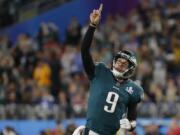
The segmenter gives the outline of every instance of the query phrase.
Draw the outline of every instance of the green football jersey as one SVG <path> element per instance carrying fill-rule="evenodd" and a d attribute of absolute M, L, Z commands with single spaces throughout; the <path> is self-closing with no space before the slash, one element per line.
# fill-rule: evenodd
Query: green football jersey
<path fill-rule="evenodd" d="M 113 75 L 110 69 L 106 67 L 103 63 L 97 63 L 95 67 L 95 76 L 90 82 L 90 93 L 88 101 L 87 117 L 87 121 L 86 126 L 90 129 L 100 134 L 101 135 L 115 135 L 119 128 L 120 127 L 119 120 L 125 117 L 127 112 L 127 108 L 129 103 L 137 103 L 141 100 L 141 96 L 143 93 L 143 89 L 132 81 L 133 80 L 128 80 L 123 83 L 119 83 L 115 80 Z"/>

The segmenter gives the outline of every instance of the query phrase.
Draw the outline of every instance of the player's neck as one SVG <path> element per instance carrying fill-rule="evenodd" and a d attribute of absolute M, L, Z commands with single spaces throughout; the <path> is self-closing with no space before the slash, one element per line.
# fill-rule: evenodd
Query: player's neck
<path fill-rule="evenodd" d="M 127 81 L 128 79 L 115 78 L 119 83 L 123 83 Z"/>

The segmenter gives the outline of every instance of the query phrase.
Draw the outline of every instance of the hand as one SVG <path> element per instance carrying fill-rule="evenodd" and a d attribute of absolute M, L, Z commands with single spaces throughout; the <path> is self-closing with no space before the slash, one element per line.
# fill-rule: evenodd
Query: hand
<path fill-rule="evenodd" d="M 100 4 L 100 6 L 98 10 L 96 10 L 94 9 L 93 11 L 90 15 L 90 25 L 97 26 L 99 24 L 101 17 L 101 13 L 103 8 L 103 4 Z"/>
<path fill-rule="evenodd" d="M 135 129 L 136 125 L 136 121 L 134 120 L 130 122 L 127 118 L 124 118 L 120 120 L 120 128 L 125 129 L 131 131 Z"/>
<path fill-rule="evenodd" d="M 126 118 L 122 119 L 120 121 L 120 128 L 123 129 L 130 130 L 132 127 L 130 121 Z"/>

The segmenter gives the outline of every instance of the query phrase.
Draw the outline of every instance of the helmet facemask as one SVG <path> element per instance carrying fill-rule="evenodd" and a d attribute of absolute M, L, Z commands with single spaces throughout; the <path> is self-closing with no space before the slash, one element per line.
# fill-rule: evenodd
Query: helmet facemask
<path fill-rule="evenodd" d="M 117 53 L 115 57 L 114 56 L 113 65 L 112 72 L 115 77 L 119 79 L 127 79 L 131 77 L 133 75 L 137 65 L 137 62 L 135 56 L 130 52 L 126 51 L 122 51 L 122 52 Z M 117 60 L 119 59 L 117 58 L 122 58 L 127 60 L 129 62 L 129 66 L 128 67 L 125 71 L 121 72 L 114 68 L 115 65 Z"/>

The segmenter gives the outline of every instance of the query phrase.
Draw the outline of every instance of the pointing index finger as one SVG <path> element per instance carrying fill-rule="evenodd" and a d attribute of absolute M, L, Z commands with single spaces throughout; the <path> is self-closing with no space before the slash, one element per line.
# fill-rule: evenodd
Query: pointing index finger
<path fill-rule="evenodd" d="M 103 9 L 103 4 L 101 2 L 99 9 L 100 13 Z"/>

